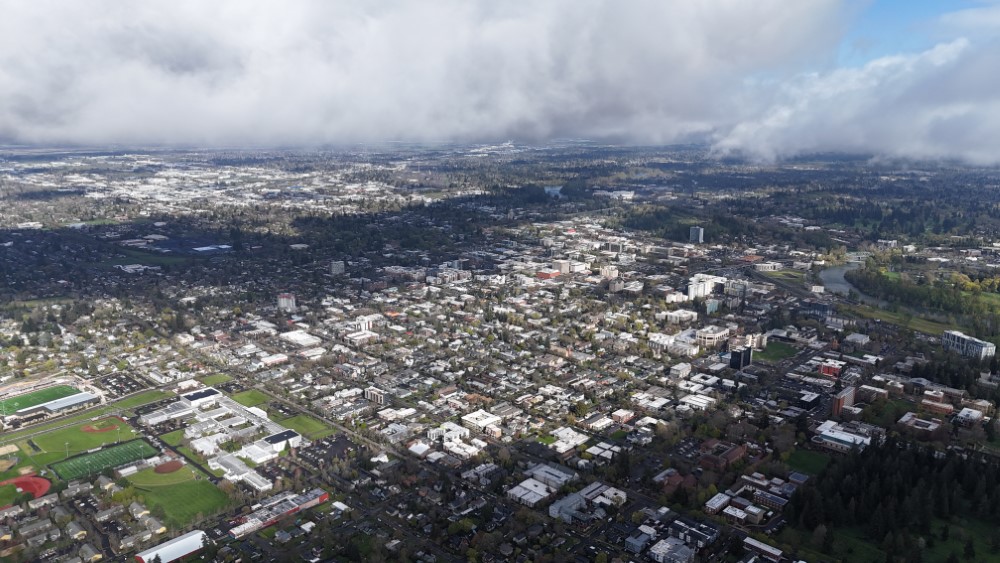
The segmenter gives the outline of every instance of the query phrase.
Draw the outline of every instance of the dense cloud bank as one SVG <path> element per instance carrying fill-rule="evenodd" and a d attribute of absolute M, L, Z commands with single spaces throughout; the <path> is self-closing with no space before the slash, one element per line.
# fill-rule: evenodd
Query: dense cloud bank
<path fill-rule="evenodd" d="M 991 37 L 1000 27 L 1000 13 L 991 5 L 946 15 L 939 23 L 941 42 L 928 50 L 877 59 L 860 68 L 836 68 L 837 50 L 860 9 L 855 1 L 766 0 L 501 2 L 458 0 L 434 2 L 352 1 L 122 3 L 98 0 L 85 2 L 9 2 L 0 21 L 0 143 L 243 145 L 301 145 L 395 140 L 424 141 L 543 140 L 570 137 L 643 144 L 705 141 L 718 151 L 768 159 L 805 152 L 838 150 L 918 157 L 954 157 L 985 164 L 1000 161 L 1000 45 Z"/>

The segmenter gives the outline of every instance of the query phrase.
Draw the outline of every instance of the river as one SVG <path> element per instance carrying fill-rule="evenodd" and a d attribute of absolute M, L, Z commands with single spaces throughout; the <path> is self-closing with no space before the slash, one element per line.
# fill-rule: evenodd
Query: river
<path fill-rule="evenodd" d="M 846 296 L 853 290 L 861 302 L 871 305 L 875 305 L 881 307 L 886 305 L 885 301 L 869 296 L 863 293 L 845 279 L 845 273 L 862 267 L 862 264 L 858 262 L 850 262 L 843 265 L 831 267 L 820 271 L 818 275 L 826 291 Z"/>

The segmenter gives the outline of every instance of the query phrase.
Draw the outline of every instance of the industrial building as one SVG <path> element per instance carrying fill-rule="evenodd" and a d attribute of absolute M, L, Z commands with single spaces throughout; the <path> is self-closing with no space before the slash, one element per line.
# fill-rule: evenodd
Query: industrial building
<path fill-rule="evenodd" d="M 242 519 L 242 523 L 231 529 L 229 533 L 233 538 L 237 539 L 272 525 L 281 518 L 318 505 L 329 500 L 329 492 L 316 488 L 300 494 L 288 492 L 277 495 L 262 502 L 262 506 Z"/>
<path fill-rule="evenodd" d="M 181 559 L 198 551 L 202 548 L 207 536 L 205 532 L 200 530 L 195 530 L 135 555 L 137 563 L 150 563 L 158 558 L 161 563 L 170 563 Z"/>

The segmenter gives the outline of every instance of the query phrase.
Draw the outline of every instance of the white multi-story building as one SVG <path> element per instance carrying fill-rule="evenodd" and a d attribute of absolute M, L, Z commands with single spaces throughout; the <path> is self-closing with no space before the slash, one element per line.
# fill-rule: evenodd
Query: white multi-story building
<path fill-rule="evenodd" d="M 654 561 L 658 563 L 691 563 L 694 561 L 695 551 L 686 545 L 683 540 L 677 538 L 669 537 L 658 542 L 651 547 L 648 553 L 649 557 Z"/>
<path fill-rule="evenodd" d="M 696 342 L 700 348 L 716 348 L 729 338 L 730 332 L 729 328 L 711 325 L 700 329 L 696 333 Z"/>
<path fill-rule="evenodd" d="M 484 432 L 487 427 L 500 425 L 502 421 L 501 417 L 481 409 L 474 412 L 467 414 L 462 417 L 462 424 L 467 427 L 478 432 Z"/>
<path fill-rule="evenodd" d="M 688 299 L 703 298 L 709 296 L 714 292 L 717 284 L 725 284 L 727 278 L 706 274 L 696 274 L 690 278 L 688 286 Z"/>
<path fill-rule="evenodd" d="M 617 267 L 611 266 L 602 266 L 599 271 L 600 275 L 604 278 L 609 279 L 617 278 L 619 275 L 619 271 Z"/>
<path fill-rule="evenodd" d="M 950 330 L 944 332 L 942 336 L 942 344 L 945 350 L 949 350 L 954 351 L 964 356 L 980 359 L 990 358 L 994 356 L 996 352 L 996 346 L 992 343 L 988 342 L 966 335 L 959 331 Z"/>
<path fill-rule="evenodd" d="M 376 387 L 372 386 L 364 390 L 364 397 L 368 400 L 380 405 L 386 404 L 386 392 Z"/>
<path fill-rule="evenodd" d="M 292 313 L 296 312 L 296 302 L 295 295 L 291 293 L 282 293 L 278 295 L 278 309 L 283 312 Z"/>
<path fill-rule="evenodd" d="M 769 261 L 755 264 L 754 267 L 755 270 L 761 272 L 772 272 L 781 270 L 783 268 L 782 264 L 778 262 Z"/>

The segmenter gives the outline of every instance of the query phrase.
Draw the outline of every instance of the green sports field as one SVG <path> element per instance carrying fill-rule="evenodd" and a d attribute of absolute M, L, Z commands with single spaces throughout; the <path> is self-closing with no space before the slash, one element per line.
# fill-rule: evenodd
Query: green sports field
<path fill-rule="evenodd" d="M 281 426 L 294 430 L 305 437 L 310 440 L 318 440 L 334 433 L 333 429 L 323 422 L 315 418 L 305 414 L 300 414 L 290 418 L 280 421 Z"/>
<path fill-rule="evenodd" d="M 61 417 L 45 423 L 31 426 L 16 431 L 0 433 L 0 444 L 7 444 L 23 438 L 46 430 L 63 426 L 75 422 L 84 424 L 94 417 L 108 414 L 118 410 L 123 410 L 127 417 L 133 408 L 157 401 L 174 395 L 174 393 L 160 390 L 147 390 L 133 396 L 66 417 Z"/>
<path fill-rule="evenodd" d="M 135 440 L 104 448 L 95 452 L 78 456 L 49 465 L 62 479 L 69 480 L 92 476 L 100 473 L 106 469 L 121 466 L 131 462 L 150 457 L 157 454 L 157 450 L 147 442 L 143 440 Z"/>
<path fill-rule="evenodd" d="M 70 456 L 98 447 L 131 440 L 139 435 L 133 428 L 118 418 L 108 417 L 94 421 L 89 421 L 67 428 L 56 430 L 35 437 L 31 440 L 44 452 L 56 452 L 64 454 L 68 444 Z M 100 430 L 98 433 L 92 430 Z"/>
<path fill-rule="evenodd" d="M 105 445 L 113 445 L 119 441 L 124 442 L 140 437 L 136 431 L 118 418 L 107 417 L 96 421 L 82 421 L 70 427 L 55 430 L 33 437 L 31 441 L 35 447 L 31 446 L 26 439 L 17 443 L 25 460 L 36 467 L 45 466 Z M 101 432 L 89 432 L 84 430 L 104 430 Z"/>
<path fill-rule="evenodd" d="M 11 505 L 18 496 L 16 485 L 2 485 L 0 488 L 0 507 L 5 507 Z"/>
<path fill-rule="evenodd" d="M 215 374 L 200 379 L 204 385 L 209 386 L 220 385 L 229 381 L 232 379 L 230 376 L 223 374 Z"/>
<path fill-rule="evenodd" d="M 76 388 L 66 385 L 59 385 L 23 394 L 8 398 L 0 402 L 0 412 L 11 414 L 19 410 L 32 407 L 54 400 L 70 396 L 80 392 Z"/>
<path fill-rule="evenodd" d="M 268 401 L 269 397 L 264 393 L 255 389 L 251 389 L 236 394 L 232 396 L 235 401 L 245 406 L 256 406 Z"/>
<path fill-rule="evenodd" d="M 143 501 L 150 508 L 161 506 L 166 516 L 166 522 L 170 527 L 179 528 L 189 524 L 199 513 L 206 518 L 230 507 L 230 499 L 225 493 L 214 485 L 202 474 L 186 465 L 176 472 L 158 475 L 152 468 L 143 470 L 127 478 Z"/>

